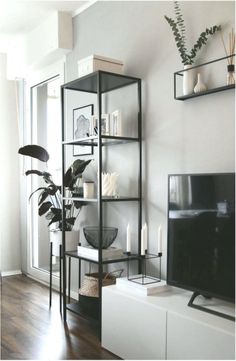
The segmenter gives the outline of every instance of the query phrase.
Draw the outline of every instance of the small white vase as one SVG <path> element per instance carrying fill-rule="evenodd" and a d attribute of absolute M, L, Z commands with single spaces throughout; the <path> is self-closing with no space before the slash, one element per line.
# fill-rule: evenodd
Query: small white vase
<path fill-rule="evenodd" d="M 197 78 L 197 82 L 194 88 L 194 93 L 196 93 L 206 91 L 206 89 L 207 89 L 205 84 L 204 84 L 201 79 L 201 75 L 202 74 L 198 73 Z"/>
<path fill-rule="evenodd" d="M 189 95 L 193 93 L 194 83 L 194 70 L 189 70 L 184 72 L 183 73 L 183 95 Z M 184 70 L 187 69 L 191 68 L 194 65 L 184 65 Z"/>

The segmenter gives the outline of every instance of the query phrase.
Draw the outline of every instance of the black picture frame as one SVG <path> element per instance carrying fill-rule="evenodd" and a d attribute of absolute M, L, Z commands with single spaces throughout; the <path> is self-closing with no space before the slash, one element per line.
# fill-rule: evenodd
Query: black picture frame
<path fill-rule="evenodd" d="M 91 117 L 93 114 L 94 110 L 94 106 L 93 104 L 89 104 L 78 108 L 73 109 L 73 137 L 74 141 L 76 139 L 85 138 L 90 135 L 91 121 Z M 93 146 L 88 146 L 74 145 L 73 148 L 73 156 L 80 156 L 89 155 L 93 154 Z"/>

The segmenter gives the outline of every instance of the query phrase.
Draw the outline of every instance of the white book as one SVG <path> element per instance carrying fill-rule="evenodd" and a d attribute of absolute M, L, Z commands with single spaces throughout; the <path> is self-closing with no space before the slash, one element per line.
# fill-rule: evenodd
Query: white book
<path fill-rule="evenodd" d="M 77 249 L 77 254 L 84 257 L 94 260 L 98 260 L 99 253 L 98 249 L 96 249 L 90 246 L 85 246 L 87 247 L 82 246 L 78 246 Z M 102 252 L 102 257 L 103 259 L 108 258 L 123 256 L 123 250 L 119 248 L 114 247 L 110 247 L 106 249 L 103 249 Z"/>
<path fill-rule="evenodd" d="M 122 278 L 117 278 L 116 283 L 116 287 L 123 290 L 128 290 L 147 296 L 161 292 L 165 292 L 168 291 L 169 287 L 166 283 L 166 281 L 162 280 L 163 281 L 147 284 L 143 284 L 134 282 L 127 279 L 127 277 L 120 277 Z M 142 275 L 137 275 L 135 276 L 131 276 L 135 278 L 137 278 L 136 277 L 141 279 Z M 147 282 L 147 283 L 151 281 L 148 278 L 143 280 Z"/>

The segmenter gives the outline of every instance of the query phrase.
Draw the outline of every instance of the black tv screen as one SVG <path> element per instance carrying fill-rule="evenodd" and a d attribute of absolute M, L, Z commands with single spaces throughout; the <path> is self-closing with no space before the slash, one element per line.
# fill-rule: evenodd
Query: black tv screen
<path fill-rule="evenodd" d="M 198 292 L 205 296 L 219 298 L 230 301 L 234 301 L 235 297 L 235 176 L 232 172 L 225 174 L 213 174 L 169 175 L 168 180 L 168 249 L 167 272 L 167 283 L 174 286 Z"/>

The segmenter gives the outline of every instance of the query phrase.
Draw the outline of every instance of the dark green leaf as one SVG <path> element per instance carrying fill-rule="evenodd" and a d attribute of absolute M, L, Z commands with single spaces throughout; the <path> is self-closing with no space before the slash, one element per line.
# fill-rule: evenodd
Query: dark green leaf
<path fill-rule="evenodd" d="M 31 174 L 35 174 L 39 176 L 43 176 L 43 172 L 36 170 L 29 170 L 25 172 L 26 177 L 27 176 Z"/>
<path fill-rule="evenodd" d="M 62 218 L 61 215 L 62 214 L 56 214 L 58 215 L 54 215 L 54 216 L 51 220 L 48 225 L 49 226 L 54 223 L 59 222 L 60 222 Z M 59 227 L 61 230 L 60 224 Z"/>
<path fill-rule="evenodd" d="M 25 145 L 27 146 L 21 147 L 18 151 L 18 153 L 23 155 L 32 157 L 37 159 L 43 162 L 47 162 L 49 159 L 49 155 L 47 151 L 42 147 L 37 145 Z"/>
<path fill-rule="evenodd" d="M 69 217 L 71 218 L 67 218 L 66 221 L 68 224 L 73 225 L 74 225 L 76 218 L 74 217 Z"/>
<path fill-rule="evenodd" d="M 53 214 L 58 215 L 60 214 L 61 216 L 62 210 L 59 208 L 51 207 L 51 212 L 52 210 Z"/>
<path fill-rule="evenodd" d="M 48 196 L 48 194 L 47 190 L 45 190 L 40 194 L 38 202 L 39 207 L 44 201 L 45 201 Z"/>
<path fill-rule="evenodd" d="M 48 201 L 49 202 L 44 202 L 39 208 L 38 212 L 39 216 L 42 216 L 44 214 L 51 208 L 52 204 L 52 203 Z"/>
<path fill-rule="evenodd" d="M 46 188 L 44 187 L 40 187 L 33 192 L 31 194 L 29 198 L 29 200 L 30 200 L 34 193 L 35 193 L 40 190 L 44 190 Z"/>

